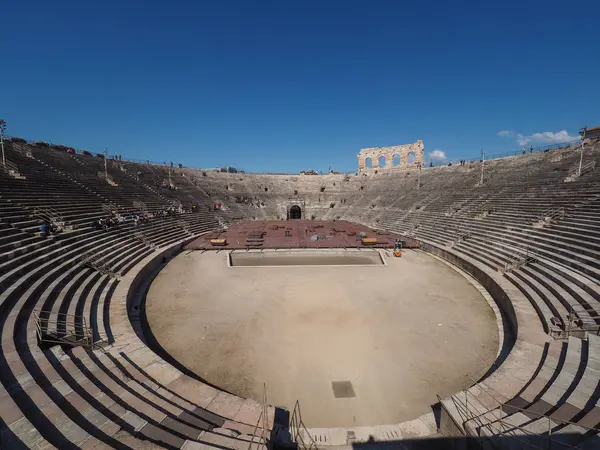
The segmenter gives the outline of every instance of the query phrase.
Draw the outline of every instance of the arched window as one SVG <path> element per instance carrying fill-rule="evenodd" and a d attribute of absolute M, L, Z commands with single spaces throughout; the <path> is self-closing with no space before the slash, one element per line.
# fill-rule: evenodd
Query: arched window
<path fill-rule="evenodd" d="M 371 157 L 367 157 L 365 160 L 365 168 L 372 168 L 372 159 Z"/>
<path fill-rule="evenodd" d="M 292 205 L 289 211 L 289 219 L 301 219 L 302 213 L 300 206 L 296 205 Z"/>
<path fill-rule="evenodd" d="M 400 155 L 397 153 L 393 155 L 392 164 L 392 166 L 399 166 L 400 164 Z"/>
<path fill-rule="evenodd" d="M 408 165 L 411 165 L 415 163 L 416 161 L 416 156 L 414 152 L 410 152 L 408 155 Z"/>
<path fill-rule="evenodd" d="M 378 160 L 378 164 L 380 168 L 384 168 L 386 165 L 386 158 L 383 154 L 382 156 L 379 156 Z"/>

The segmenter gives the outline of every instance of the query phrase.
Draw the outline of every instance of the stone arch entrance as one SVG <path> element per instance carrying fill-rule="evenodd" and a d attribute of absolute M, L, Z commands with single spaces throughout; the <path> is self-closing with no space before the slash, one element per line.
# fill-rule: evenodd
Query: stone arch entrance
<path fill-rule="evenodd" d="M 296 205 L 293 205 L 289 208 L 288 213 L 288 220 L 292 220 L 301 219 L 302 217 L 302 210 L 300 206 Z"/>

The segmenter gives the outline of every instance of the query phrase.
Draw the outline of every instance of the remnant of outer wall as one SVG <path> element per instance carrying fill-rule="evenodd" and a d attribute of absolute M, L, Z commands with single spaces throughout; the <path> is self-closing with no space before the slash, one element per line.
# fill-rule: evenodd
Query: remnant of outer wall
<path fill-rule="evenodd" d="M 361 149 L 358 155 L 358 166 L 359 172 L 368 169 L 366 162 L 369 158 L 371 162 L 371 168 L 383 168 L 387 169 L 392 167 L 409 168 L 408 160 L 409 154 L 414 153 L 415 157 L 415 164 L 419 163 L 422 167 L 424 164 L 424 145 L 422 140 L 419 140 L 415 143 L 396 146 L 382 147 L 378 147 Z M 396 154 L 399 158 L 399 163 L 395 165 L 393 164 Z"/>

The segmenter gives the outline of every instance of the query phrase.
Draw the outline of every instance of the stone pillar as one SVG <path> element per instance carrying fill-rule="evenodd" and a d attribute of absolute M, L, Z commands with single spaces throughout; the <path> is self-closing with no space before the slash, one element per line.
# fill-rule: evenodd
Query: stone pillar
<path fill-rule="evenodd" d="M 420 162 L 421 163 L 421 167 L 424 167 L 424 144 L 422 140 L 418 140 L 417 143 L 417 149 L 415 150 L 416 162 Z"/>
<path fill-rule="evenodd" d="M 358 156 L 358 170 L 361 171 L 365 169 L 365 158 L 360 156 Z"/>
<path fill-rule="evenodd" d="M 387 154 L 386 157 L 386 168 L 392 168 L 393 166 L 393 154 Z"/>
<path fill-rule="evenodd" d="M 399 167 L 400 167 L 404 169 L 408 168 L 408 153 L 410 152 L 402 151 L 400 154 L 400 162 Z"/>

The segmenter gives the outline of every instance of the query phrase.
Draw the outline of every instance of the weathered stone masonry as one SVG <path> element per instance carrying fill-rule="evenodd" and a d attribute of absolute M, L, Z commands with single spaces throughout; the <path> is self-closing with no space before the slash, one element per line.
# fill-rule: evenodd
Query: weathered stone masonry
<path fill-rule="evenodd" d="M 424 145 L 422 140 L 419 140 L 415 143 L 397 146 L 384 147 L 380 147 L 361 149 L 358 155 L 358 167 L 359 171 L 367 170 L 366 163 L 367 158 L 371 158 L 372 168 L 384 168 L 386 169 L 394 167 L 405 168 L 409 167 L 408 160 L 408 156 L 411 152 L 415 154 L 415 164 L 420 163 L 422 167 L 424 164 Z M 395 155 L 399 155 L 399 164 L 396 166 L 393 165 L 393 159 Z M 379 160 L 381 156 L 385 156 L 385 166 L 379 166 Z"/>

